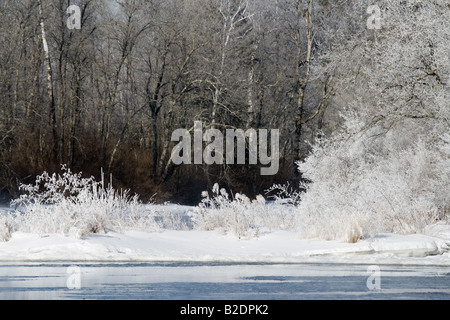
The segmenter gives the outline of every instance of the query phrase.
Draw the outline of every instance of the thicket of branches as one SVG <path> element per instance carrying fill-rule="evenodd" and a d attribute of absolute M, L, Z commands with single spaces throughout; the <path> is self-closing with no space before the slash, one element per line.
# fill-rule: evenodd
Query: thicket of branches
<path fill-rule="evenodd" d="M 328 40 L 335 36 L 334 29 L 348 6 L 337 1 L 263 0 L 140 0 L 19 1 L 5 0 L 0 3 L 0 149 L 0 185 L 2 194 L 18 197 L 20 183 L 31 183 L 42 171 L 55 172 L 64 164 L 73 171 L 97 176 L 101 169 L 115 177 L 115 185 L 138 193 L 145 199 L 158 192 L 159 199 L 199 203 L 201 190 L 210 189 L 216 181 L 228 189 L 254 196 L 274 184 L 300 178 L 293 163 L 306 157 L 309 148 L 304 140 L 311 140 L 322 129 L 331 131 L 335 124 L 332 111 L 326 113 L 335 90 L 332 74 L 325 66 L 329 63 L 321 57 L 329 48 Z M 213 125 L 220 129 L 274 128 L 281 130 L 280 171 L 276 177 L 261 177 L 256 165 L 236 166 L 174 166 L 170 160 L 172 147 L 171 134 L 177 128 L 192 128 L 195 120 L 204 122 L 205 129 Z M 81 9 L 81 30 L 68 30 L 68 5 L 78 5 Z"/>
<path fill-rule="evenodd" d="M 303 214 L 303 230 L 313 235 L 332 239 L 341 238 L 352 241 L 371 233 L 382 232 L 415 233 L 424 231 L 428 225 L 438 222 L 447 222 L 450 215 L 450 199 L 448 195 L 450 188 L 450 77 L 450 4 L 446 1 L 437 0 L 425 1 L 405 1 L 386 0 L 377 2 L 383 18 L 381 30 L 372 31 L 362 28 L 349 42 L 342 44 L 342 52 L 348 52 L 347 57 L 338 58 L 331 53 L 330 60 L 339 62 L 337 68 L 343 69 L 341 80 L 349 84 L 346 93 L 355 96 L 341 112 L 344 124 L 328 138 L 318 140 L 309 156 L 298 166 L 304 178 L 311 182 L 306 185 L 298 209 Z"/>
<path fill-rule="evenodd" d="M 332 106 L 338 109 L 343 121 L 339 128 L 327 136 L 318 135 L 308 156 L 302 161 L 297 161 L 303 180 L 300 192 L 290 185 L 275 185 L 269 190 L 286 205 L 269 211 L 269 216 L 276 217 L 278 210 L 290 218 L 290 213 L 295 212 L 295 219 L 289 222 L 289 226 L 298 230 L 302 236 L 355 242 L 362 238 L 381 232 L 392 232 L 404 234 L 427 232 L 427 227 L 436 223 L 448 223 L 450 216 L 450 125 L 450 3 L 441 0 L 419 1 L 377 0 L 380 28 L 371 28 L 359 22 L 338 24 L 333 37 L 328 39 L 330 47 L 321 58 L 328 63 L 322 65 L 326 72 L 339 79 L 333 82 L 337 89 Z M 238 226 L 247 232 L 257 230 L 260 225 L 268 226 L 267 221 L 261 222 L 267 215 L 259 206 L 257 201 L 251 204 L 240 196 L 232 201 L 216 189 L 215 199 L 205 195 L 204 203 L 210 204 L 207 208 L 201 206 L 195 217 L 203 228 L 210 229 L 212 223 L 217 228 L 227 228 L 239 234 L 243 231 L 236 226 L 236 221 L 243 221 Z M 366 12 L 368 2 L 350 2 L 341 12 L 343 16 L 356 18 L 355 12 Z M 279 221 L 278 229 L 284 224 Z"/>

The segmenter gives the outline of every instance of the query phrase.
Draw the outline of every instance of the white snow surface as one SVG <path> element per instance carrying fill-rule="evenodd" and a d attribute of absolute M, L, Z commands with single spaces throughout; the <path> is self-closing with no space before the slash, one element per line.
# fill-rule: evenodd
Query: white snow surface
<path fill-rule="evenodd" d="M 414 265 L 437 265 L 446 266 L 450 265 L 450 224 L 437 224 L 428 227 L 423 234 L 400 235 L 391 233 L 381 234 L 353 243 L 315 239 L 302 239 L 295 231 L 278 231 L 262 232 L 259 236 L 241 240 L 235 234 L 225 234 L 219 231 L 206 231 L 190 230 L 184 231 L 164 230 L 149 232 L 133 230 L 123 231 L 109 230 L 104 234 L 95 234 L 81 238 L 74 236 L 58 234 L 34 234 L 19 232 L 14 232 L 8 242 L 0 242 L 0 262 L 55 262 L 59 261 L 76 262 L 212 262 L 235 263 L 322 263 L 387 264 Z M 179 215 L 186 211 L 186 207 L 172 205 L 171 210 Z"/>
<path fill-rule="evenodd" d="M 82 238 L 53 234 L 41 235 L 16 232 L 8 242 L 0 243 L 0 261 L 46 262 L 55 261 L 99 262 L 154 262 L 158 261 L 175 262 L 218 262 L 301 263 L 319 263 L 398 264 L 450 265 L 450 226 L 435 226 L 434 235 L 417 234 L 413 235 L 380 234 L 353 244 L 334 241 L 312 240 L 300 239 L 295 232 L 285 231 L 278 231 L 262 234 L 258 238 L 240 239 L 233 235 L 224 235 L 215 231 L 174 231 L 146 232 L 134 231 L 116 232 L 112 230 L 105 234 L 98 234 Z"/>

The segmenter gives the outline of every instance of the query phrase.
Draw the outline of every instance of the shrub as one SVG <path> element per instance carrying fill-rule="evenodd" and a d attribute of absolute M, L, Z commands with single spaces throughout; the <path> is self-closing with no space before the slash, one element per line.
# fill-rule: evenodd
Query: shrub
<path fill-rule="evenodd" d="M 402 147 L 398 147 L 388 139 L 400 139 L 386 135 L 384 143 L 377 148 L 373 143 L 370 150 L 366 139 L 355 137 L 344 140 L 331 140 L 315 145 L 312 155 L 298 166 L 305 177 L 311 181 L 302 197 L 299 207 L 302 219 L 302 234 L 330 239 L 339 239 L 351 242 L 378 232 L 392 232 L 404 234 L 423 232 L 426 226 L 445 218 L 450 207 L 448 192 L 450 174 L 449 169 L 449 150 L 448 137 L 433 145 L 418 141 Z"/>
<path fill-rule="evenodd" d="M 59 233 L 85 236 L 94 233 L 106 233 L 108 228 L 125 228 L 129 227 L 152 228 L 156 226 L 152 213 L 145 209 L 136 196 L 130 197 L 127 191 L 116 191 L 110 183 L 106 187 L 103 172 L 101 181 L 97 182 L 93 177 L 83 179 L 81 173 L 74 173 L 62 165 L 62 173 L 50 175 L 46 172 L 38 176 L 34 185 L 20 185 L 20 189 L 26 192 L 17 199 L 12 201 L 12 205 L 16 206 L 18 213 L 18 224 L 22 231 L 36 233 Z"/>

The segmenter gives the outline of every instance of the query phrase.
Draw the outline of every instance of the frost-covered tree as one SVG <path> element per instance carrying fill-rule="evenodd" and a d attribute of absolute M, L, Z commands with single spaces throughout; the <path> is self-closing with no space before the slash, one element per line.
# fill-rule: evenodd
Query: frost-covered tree
<path fill-rule="evenodd" d="M 353 10 L 359 10 L 364 18 L 359 24 L 352 20 L 354 33 L 345 32 L 348 41 L 342 41 L 326 58 L 333 62 L 341 80 L 341 97 L 347 105 L 342 113 L 343 123 L 342 129 L 327 140 L 320 140 L 309 157 L 298 168 L 310 182 L 300 204 L 305 230 L 332 239 L 339 238 L 354 242 L 365 234 L 382 231 L 391 231 L 408 233 L 423 231 L 425 226 L 448 217 L 450 210 L 450 133 L 450 4 L 445 0 L 417 1 L 411 0 L 401 1 L 385 0 L 376 2 L 377 7 L 368 8 L 370 3 L 364 2 L 354 5 Z M 378 19 L 379 25 L 370 25 L 370 18 Z M 349 25 L 344 20 L 342 30 L 349 30 Z"/>

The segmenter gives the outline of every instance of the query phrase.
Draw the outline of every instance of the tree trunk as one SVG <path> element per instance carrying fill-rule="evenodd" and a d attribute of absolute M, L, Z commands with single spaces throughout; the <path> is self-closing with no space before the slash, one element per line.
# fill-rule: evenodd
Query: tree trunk
<path fill-rule="evenodd" d="M 307 44 L 305 53 L 303 53 L 301 41 L 301 33 L 299 29 L 297 41 L 297 55 L 296 68 L 298 92 L 297 103 L 297 112 L 295 120 L 295 132 L 294 155 L 294 160 L 297 161 L 302 160 L 305 155 L 304 144 L 302 140 L 305 107 L 304 105 L 305 91 L 308 85 L 310 77 L 311 57 L 314 34 L 313 36 L 312 13 L 313 1 L 309 0 L 308 7 L 304 11 L 299 2 L 297 4 L 297 16 L 299 20 L 302 15 L 305 22 L 305 28 Z M 297 175 L 298 171 L 295 166 L 295 172 Z M 304 72 L 301 71 L 304 67 Z M 306 58 L 303 58 L 304 54 Z"/>
<path fill-rule="evenodd" d="M 40 17 L 41 35 L 42 39 L 42 45 L 44 52 L 44 56 L 47 74 L 47 88 L 48 100 L 49 116 L 49 120 L 52 131 L 52 160 L 57 162 L 58 156 L 58 146 L 57 127 L 56 108 L 54 96 L 53 80 L 53 76 L 50 56 L 48 44 L 46 35 L 43 12 L 42 0 L 38 0 L 39 11 Z"/>

